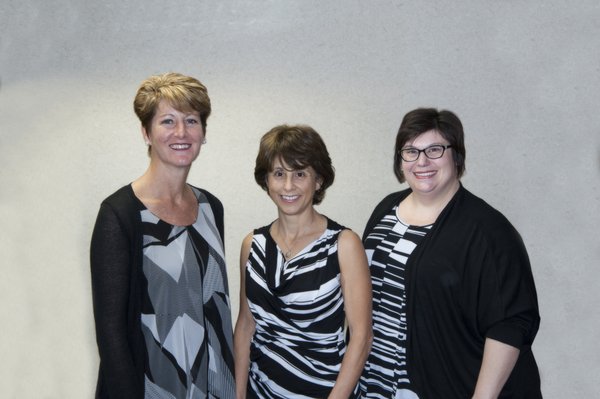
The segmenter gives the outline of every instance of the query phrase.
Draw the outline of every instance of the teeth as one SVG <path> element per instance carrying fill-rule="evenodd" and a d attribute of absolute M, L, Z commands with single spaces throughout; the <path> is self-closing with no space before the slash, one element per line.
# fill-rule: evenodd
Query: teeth
<path fill-rule="evenodd" d="M 296 199 L 297 198 L 298 198 L 297 194 L 296 196 L 288 196 L 282 195 L 282 198 L 287 201 L 291 201 Z"/>
<path fill-rule="evenodd" d="M 434 172 L 415 172 L 415 175 L 421 177 L 427 177 L 432 176 L 436 173 Z"/>
<path fill-rule="evenodd" d="M 169 146 L 172 147 L 170 148 L 177 150 L 181 150 L 190 148 L 190 144 L 173 144 Z"/>

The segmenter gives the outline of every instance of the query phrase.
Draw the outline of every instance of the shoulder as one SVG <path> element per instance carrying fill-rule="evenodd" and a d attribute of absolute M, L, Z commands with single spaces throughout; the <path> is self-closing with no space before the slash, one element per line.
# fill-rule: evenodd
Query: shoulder
<path fill-rule="evenodd" d="M 132 245 L 134 243 L 141 224 L 141 215 L 140 210 L 144 208 L 143 204 L 136 198 L 130 185 L 126 185 L 104 199 L 101 204 L 97 216 L 92 235 L 92 249 L 99 248 L 107 242 L 116 242 L 123 239 L 128 239 Z"/>
<path fill-rule="evenodd" d="M 471 219 L 475 222 L 484 226 L 494 226 L 501 227 L 499 226 L 512 227 L 512 226 L 508 219 L 498 210 L 481 198 L 475 195 L 463 187 L 461 190 L 461 197 L 459 200 L 461 213 L 464 213 L 464 217 Z"/>
<path fill-rule="evenodd" d="M 106 205 L 110 206 L 114 208 L 134 208 L 139 207 L 139 202 L 136 197 L 130 184 L 128 184 L 120 188 L 102 201 L 102 205 Z"/>
<path fill-rule="evenodd" d="M 249 252 L 253 241 L 254 236 L 254 232 L 250 232 L 244 237 L 242 241 L 241 250 L 242 254 L 246 254 L 246 259 Z"/>
<path fill-rule="evenodd" d="M 375 209 L 382 208 L 388 208 L 398 203 L 403 199 L 409 195 L 411 191 L 410 189 L 406 189 L 400 191 L 394 192 L 388 195 L 381 200 L 378 204 Z"/>
<path fill-rule="evenodd" d="M 326 221 L 326 229 L 330 231 L 337 232 L 339 232 L 347 229 L 346 227 L 335 221 L 324 215 L 323 216 L 325 217 Z"/>
<path fill-rule="evenodd" d="M 404 189 L 406 190 L 399 191 L 389 194 L 380 201 L 376 206 L 373 212 L 372 217 L 386 213 L 394 206 L 396 205 L 409 195 L 411 191 L 410 189 Z"/>
<path fill-rule="evenodd" d="M 465 188 L 461 188 L 457 201 L 454 222 L 462 230 L 470 230 L 471 228 L 480 234 L 498 245 L 504 243 L 509 246 L 514 245 L 515 240 L 522 243 L 521 236 L 509 220 L 500 212 L 481 198 L 473 194 Z"/>
<path fill-rule="evenodd" d="M 201 194 L 200 199 L 203 195 L 212 207 L 215 208 L 219 210 L 223 210 L 223 205 L 219 198 L 207 190 L 202 188 L 197 187 L 190 184 L 191 189 L 197 194 L 195 195 Z"/>
<path fill-rule="evenodd" d="M 354 232 L 348 229 L 343 229 L 338 236 L 337 249 L 337 254 L 339 262 L 339 267 L 342 274 L 352 273 L 356 277 L 356 273 L 364 273 L 368 268 L 367 258 L 361 238 Z M 363 275 L 368 277 L 368 273 Z"/>
<path fill-rule="evenodd" d="M 349 229 L 343 229 L 339 235 L 338 242 L 338 246 L 340 250 L 347 249 L 356 249 L 363 250 L 363 246 L 362 241 L 358 234 L 353 231 Z"/>
<path fill-rule="evenodd" d="M 200 205 L 208 203 L 208 207 L 209 207 L 212 213 L 216 223 L 222 239 L 224 242 L 224 208 L 222 202 L 214 195 L 207 190 L 194 186 L 188 183 L 194 193 L 198 199 Z"/>
<path fill-rule="evenodd" d="M 253 230 L 244 237 L 242 241 L 242 253 L 246 249 L 249 251 L 254 241 L 264 242 L 269 234 L 270 225 L 266 225 L 268 226 L 263 226 Z"/>
<path fill-rule="evenodd" d="M 365 239 L 370 232 L 386 213 L 402 200 L 410 194 L 411 190 L 406 188 L 405 190 L 394 192 L 390 194 L 385 197 L 377 204 L 368 220 L 365 228 L 363 232 L 363 239 Z"/>
<path fill-rule="evenodd" d="M 143 204 L 136 197 L 130 184 L 129 184 L 122 187 L 103 200 L 100 206 L 97 222 L 104 220 L 112 220 L 116 217 L 120 224 L 126 227 L 126 230 L 131 230 L 140 217 L 140 210 L 144 208 Z"/>
<path fill-rule="evenodd" d="M 250 233 L 250 235 L 257 236 L 265 236 L 270 235 L 270 231 L 272 224 L 272 223 L 255 229 Z"/>
<path fill-rule="evenodd" d="M 357 234 L 349 228 L 348 228 L 324 215 L 326 219 L 327 223 L 326 227 L 330 235 L 338 235 L 338 242 L 350 242 L 355 239 L 357 239 L 360 241 Z"/>

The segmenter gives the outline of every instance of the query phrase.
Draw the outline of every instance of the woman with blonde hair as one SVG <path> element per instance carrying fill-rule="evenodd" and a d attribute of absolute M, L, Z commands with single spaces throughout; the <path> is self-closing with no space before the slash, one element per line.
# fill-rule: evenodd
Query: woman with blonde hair
<path fill-rule="evenodd" d="M 93 300 L 100 365 L 96 398 L 232 398 L 234 393 L 233 370 L 232 330 L 223 241 L 224 234 L 223 207 L 220 201 L 208 191 L 187 184 L 187 176 L 206 139 L 206 121 L 212 110 L 206 87 L 195 78 L 175 73 L 151 76 L 142 83 L 134 99 L 134 109 L 140 120 L 143 139 L 148 147 L 150 162 L 146 172 L 140 177 L 117 191 L 102 202 L 93 233 L 90 252 Z"/>

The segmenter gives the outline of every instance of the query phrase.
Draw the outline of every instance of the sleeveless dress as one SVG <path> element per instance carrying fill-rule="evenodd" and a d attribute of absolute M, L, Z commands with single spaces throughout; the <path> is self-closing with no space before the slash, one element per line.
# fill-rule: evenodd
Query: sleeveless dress
<path fill-rule="evenodd" d="M 327 228 L 321 236 L 289 260 L 285 259 L 283 253 L 270 235 L 270 225 L 255 230 L 246 269 L 246 292 L 248 303 L 256 324 L 255 333 L 251 341 L 248 398 L 325 398 L 331 390 L 339 372 L 341 362 L 346 349 L 344 329 L 345 317 L 338 259 L 338 235 L 345 228 L 327 218 Z"/>
<path fill-rule="evenodd" d="M 147 354 L 145 377 L 145 399 L 234 398 L 232 344 L 232 329 L 223 244 L 217 229 L 212 211 L 204 194 L 194 189 L 199 202 L 197 219 L 192 226 L 175 226 L 162 221 L 146 209 L 142 210 L 144 293 L 141 319 Z"/>
<path fill-rule="evenodd" d="M 361 396 L 365 398 L 418 399 L 417 395 L 413 392 L 407 370 L 406 344 L 407 330 L 405 272 L 405 266 L 410 255 L 433 225 L 423 226 L 414 226 L 403 223 L 397 216 L 397 206 L 393 206 L 366 238 L 364 243 L 371 274 L 373 293 L 373 332 L 374 336 L 371 352 L 367 360 L 360 382 Z"/>

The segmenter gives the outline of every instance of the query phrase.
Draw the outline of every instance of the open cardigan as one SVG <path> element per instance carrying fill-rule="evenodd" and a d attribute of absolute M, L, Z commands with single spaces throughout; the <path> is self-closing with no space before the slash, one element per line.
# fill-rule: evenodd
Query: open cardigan
<path fill-rule="evenodd" d="M 144 206 L 135 196 L 131 184 L 121 188 L 102 202 L 92 236 L 90 253 L 93 305 L 96 324 L 96 336 L 100 358 L 99 376 L 96 391 L 96 398 L 109 399 L 144 399 L 144 376 L 146 360 L 146 353 L 140 318 L 142 305 L 143 281 L 142 223 L 140 213 Z M 224 242 L 223 206 L 217 198 L 203 189 L 199 189 L 207 198 L 212 209 L 220 236 Z"/>
<path fill-rule="evenodd" d="M 473 393 L 481 365 L 485 339 L 490 338 L 521 349 L 518 360 L 499 398 L 541 398 L 539 372 L 530 347 L 538 330 L 540 321 L 536 290 L 527 253 L 520 235 L 504 216 L 481 199 L 472 194 L 461 185 L 458 191 L 439 216 L 430 230 L 408 259 L 406 267 L 407 321 L 408 326 L 407 345 L 408 375 L 420 399 L 437 398 L 469 398 Z M 388 195 L 375 209 L 368 222 L 363 237 L 363 241 L 385 214 L 410 194 L 409 189 Z"/>

